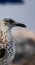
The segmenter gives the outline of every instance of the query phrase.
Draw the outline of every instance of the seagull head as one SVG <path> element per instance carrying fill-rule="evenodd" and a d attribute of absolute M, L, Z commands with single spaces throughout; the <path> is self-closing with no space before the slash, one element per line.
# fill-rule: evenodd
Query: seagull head
<path fill-rule="evenodd" d="M 21 23 L 18 23 L 12 19 L 8 18 L 6 18 L 2 20 L 2 24 L 6 25 L 4 26 L 12 27 L 17 26 L 21 27 L 25 27 L 26 29 L 26 25 Z"/>

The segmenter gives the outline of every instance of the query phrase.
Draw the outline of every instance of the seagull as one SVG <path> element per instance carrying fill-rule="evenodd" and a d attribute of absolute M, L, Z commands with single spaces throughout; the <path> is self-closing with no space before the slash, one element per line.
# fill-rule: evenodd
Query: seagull
<path fill-rule="evenodd" d="M 27 57 L 33 53 L 34 53 L 35 50 L 35 44 L 33 44 L 33 41 L 32 40 L 35 40 L 34 36 L 35 36 L 35 33 L 26 29 L 26 25 L 21 23 L 19 23 L 15 21 L 13 19 L 7 18 L 4 19 L 0 22 L 0 65 L 7 65 L 10 64 L 10 63 L 14 58 L 15 57 L 16 51 L 18 49 L 16 48 L 15 42 L 19 48 L 19 50 L 17 52 L 21 52 L 22 51 L 25 54 L 25 57 Z M 19 43 L 22 43 L 20 44 L 20 47 L 19 47 Z M 28 42 L 30 42 L 28 43 Z M 25 46 L 23 47 L 23 46 Z M 22 50 L 20 51 L 20 50 Z M 34 43 L 35 43 L 35 42 Z M 30 44 L 29 43 L 30 43 Z M 32 43 L 32 44 L 31 43 Z M 34 46 L 33 46 L 34 45 Z M 22 47 L 21 47 L 22 46 Z"/>
<path fill-rule="evenodd" d="M 21 23 L 17 23 L 17 22 L 9 18 L 7 18 L 3 19 L 0 23 L 0 65 L 8 65 L 14 58 L 16 51 L 15 46 L 15 42 L 14 38 L 12 34 L 12 28 L 15 27 L 19 27 L 26 28 L 26 25 Z"/>

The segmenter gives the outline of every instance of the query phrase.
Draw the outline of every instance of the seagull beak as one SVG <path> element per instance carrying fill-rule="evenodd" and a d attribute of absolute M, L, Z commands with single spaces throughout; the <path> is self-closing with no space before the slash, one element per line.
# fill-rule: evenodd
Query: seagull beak
<path fill-rule="evenodd" d="M 16 23 L 16 26 L 25 27 L 26 29 L 26 25 L 21 23 Z"/>

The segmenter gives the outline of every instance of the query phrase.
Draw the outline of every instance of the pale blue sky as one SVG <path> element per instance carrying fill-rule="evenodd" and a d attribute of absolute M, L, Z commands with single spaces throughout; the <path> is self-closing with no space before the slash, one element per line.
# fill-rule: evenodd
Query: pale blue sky
<path fill-rule="evenodd" d="M 25 3 L 20 5 L 19 4 L 15 5 L 8 4 L 6 5 L 0 5 L 0 20 L 2 20 L 4 18 L 11 18 L 18 22 L 21 22 L 26 24 L 28 29 L 35 31 L 35 0 L 25 0 Z"/>

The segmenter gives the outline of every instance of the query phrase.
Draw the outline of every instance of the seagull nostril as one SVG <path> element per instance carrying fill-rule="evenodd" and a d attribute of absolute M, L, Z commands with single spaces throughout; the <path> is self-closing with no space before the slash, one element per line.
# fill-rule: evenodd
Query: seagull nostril
<path fill-rule="evenodd" d="M 1 48 L 0 51 L 0 58 L 2 58 L 5 54 L 6 49 L 5 48 Z"/>

